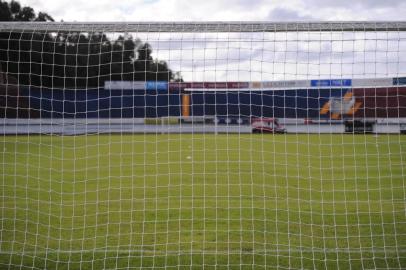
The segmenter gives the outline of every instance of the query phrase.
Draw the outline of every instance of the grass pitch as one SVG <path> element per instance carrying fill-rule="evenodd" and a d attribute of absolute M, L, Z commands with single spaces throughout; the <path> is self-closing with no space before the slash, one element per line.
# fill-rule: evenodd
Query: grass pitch
<path fill-rule="evenodd" d="M 280 268 L 317 269 L 406 268 L 406 136 L 392 135 L 278 135 L 253 135 L 174 134 L 170 135 L 93 135 L 69 137 L 59 136 L 5 136 L 0 139 L 1 200 L 0 249 L 0 269 L 112 269 L 145 268 L 186 269 L 267 269 Z"/>

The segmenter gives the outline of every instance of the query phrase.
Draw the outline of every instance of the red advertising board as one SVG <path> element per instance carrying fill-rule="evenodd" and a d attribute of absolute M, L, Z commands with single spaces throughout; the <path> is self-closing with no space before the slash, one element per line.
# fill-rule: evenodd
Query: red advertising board
<path fill-rule="evenodd" d="M 406 87 L 387 87 L 383 88 L 368 88 L 352 89 L 356 101 L 362 103 L 358 110 L 354 113 L 354 117 L 365 118 L 363 117 L 372 118 L 393 118 L 406 117 Z"/>

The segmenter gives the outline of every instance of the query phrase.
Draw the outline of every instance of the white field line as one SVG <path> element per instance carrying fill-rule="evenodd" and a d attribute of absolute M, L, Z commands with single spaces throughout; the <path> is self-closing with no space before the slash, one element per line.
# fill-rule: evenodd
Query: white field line
<path fill-rule="evenodd" d="M 317 249 L 305 248 L 303 249 L 266 249 L 268 250 L 260 249 L 251 251 L 247 250 L 210 251 L 211 250 L 175 250 L 169 251 L 155 250 L 127 249 L 96 249 L 74 250 L 66 250 L 28 251 L 0 251 L 0 255 L 27 255 L 34 256 L 32 255 L 59 254 L 72 254 L 93 253 L 97 254 L 110 253 L 124 254 L 137 253 L 159 255 L 179 255 L 196 254 L 219 255 L 238 254 L 251 255 L 249 254 L 256 255 L 274 254 L 283 253 L 323 253 L 321 254 L 330 253 L 343 253 L 354 254 L 367 253 L 390 254 L 406 253 L 406 249 L 387 249 L 383 248 L 365 249 Z"/>

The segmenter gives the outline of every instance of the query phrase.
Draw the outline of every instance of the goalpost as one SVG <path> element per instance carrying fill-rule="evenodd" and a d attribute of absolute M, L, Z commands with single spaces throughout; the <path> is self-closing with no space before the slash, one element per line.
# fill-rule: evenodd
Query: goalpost
<path fill-rule="evenodd" d="M 406 22 L 149 22 L 127 23 L 78 23 L 0 22 L 0 269 L 356 269 L 406 269 L 406 120 Z"/>

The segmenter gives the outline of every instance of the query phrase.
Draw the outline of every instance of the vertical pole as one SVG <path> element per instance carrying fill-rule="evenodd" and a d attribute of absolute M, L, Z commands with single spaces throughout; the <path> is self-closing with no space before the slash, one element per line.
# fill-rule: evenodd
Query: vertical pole
<path fill-rule="evenodd" d="M 190 95 L 188 94 L 183 94 L 182 97 L 182 117 L 189 117 L 190 115 Z"/>

